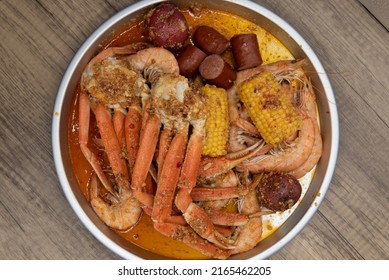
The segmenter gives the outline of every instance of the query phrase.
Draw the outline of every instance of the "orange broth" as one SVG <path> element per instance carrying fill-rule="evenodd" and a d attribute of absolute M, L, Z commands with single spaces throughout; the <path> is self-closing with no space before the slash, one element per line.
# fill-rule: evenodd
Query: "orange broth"
<path fill-rule="evenodd" d="M 182 11 L 190 26 L 191 34 L 200 25 L 209 25 L 216 29 L 229 40 L 233 35 L 241 33 L 255 33 L 258 39 L 260 50 L 264 63 L 268 63 L 284 59 L 295 59 L 285 46 L 271 34 L 259 26 L 247 20 L 235 15 L 215 10 L 204 9 L 199 13 L 194 14 L 187 10 Z M 138 223 L 128 231 L 124 232 L 115 231 L 116 233 L 133 244 L 157 254 L 172 258 L 181 259 L 205 259 L 209 258 L 184 244 L 164 236 L 154 229 L 150 217 L 143 214 Z M 78 143 L 78 97 L 80 90 L 78 87 L 75 92 L 71 108 L 71 114 L 69 122 L 69 148 L 75 174 L 85 198 L 89 200 L 88 184 L 92 173 L 92 168 L 83 155 Z M 115 46 L 121 46 L 142 41 L 147 41 L 144 30 L 144 25 L 143 21 L 134 23 L 121 33 L 104 44 L 103 48 Z M 270 221 L 265 221 L 263 229 L 263 239 L 275 231 L 276 227 L 271 225 Z M 90 135 L 90 139 L 94 139 L 98 134 L 95 120 L 93 114 L 91 114 Z M 90 143 L 89 148 L 100 157 L 104 157 L 103 153 L 97 149 L 96 145 Z M 226 60 L 232 63 L 232 54 L 228 49 L 223 55 Z"/>

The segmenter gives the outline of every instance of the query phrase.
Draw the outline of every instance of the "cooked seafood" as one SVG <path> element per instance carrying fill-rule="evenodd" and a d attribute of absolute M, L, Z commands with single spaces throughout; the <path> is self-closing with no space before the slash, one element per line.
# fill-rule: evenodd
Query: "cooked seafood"
<path fill-rule="evenodd" d="M 317 116 L 313 112 L 309 113 L 308 108 L 310 108 L 312 112 L 315 107 L 314 99 L 304 90 L 303 94 L 307 97 L 302 98 L 302 103 L 300 107 L 295 109 L 296 113 L 300 115 L 302 120 L 302 124 L 300 130 L 298 128 L 299 134 L 288 147 L 280 149 L 277 148 L 273 149 L 269 155 L 261 155 L 253 158 L 242 164 L 241 168 L 256 173 L 263 171 L 270 171 L 291 172 L 295 170 L 305 163 L 311 155 L 315 140 L 316 139 L 321 137 L 319 133 L 315 133 L 315 124 L 318 120 L 310 115 Z M 278 132 L 280 127 L 282 132 L 287 132 L 283 138 L 278 137 L 276 143 L 286 139 L 292 135 L 297 131 L 296 121 L 296 117 L 284 115 L 286 113 L 281 113 L 282 119 L 280 115 L 272 117 L 272 121 L 268 126 L 274 126 Z M 263 128 L 265 122 L 261 119 L 260 121 Z M 271 130 L 270 135 L 276 135 L 273 130 Z M 276 118 L 281 119 L 281 121 L 275 122 Z M 316 156 L 314 160 L 319 160 Z M 321 142 L 321 140 L 316 140 L 317 142 Z M 273 138 L 270 140 L 274 142 Z"/>
<path fill-rule="evenodd" d="M 81 77 L 78 99 L 79 113 L 79 147 L 93 170 L 89 177 L 88 187 L 91 207 L 105 224 L 118 232 L 131 231 L 146 218 L 155 231 L 172 240 L 178 241 L 211 258 L 225 259 L 231 256 L 254 248 L 263 238 L 262 220 L 264 215 L 289 209 L 297 202 L 301 193 L 297 180 L 313 169 L 321 157 L 322 143 L 313 88 L 303 70 L 305 60 L 283 59 L 265 64 L 260 52 L 256 34 L 244 34 L 240 31 L 225 35 L 220 28 L 201 23 L 196 25 L 196 40 L 187 40 L 191 24 L 190 17 L 170 4 L 155 8 L 149 13 L 140 33 L 149 34 L 152 44 L 139 45 L 140 37 L 120 46 L 111 46 L 101 51 L 88 63 Z M 167 22 L 156 22 L 156 16 L 167 8 L 175 12 L 174 21 L 187 23 L 178 38 L 162 38 L 158 32 Z M 285 181 L 293 178 L 293 184 L 282 184 L 281 194 L 293 190 L 293 196 L 286 197 L 272 191 L 272 183 Z M 206 50 L 201 33 L 215 36 L 215 50 Z M 251 51 L 246 52 L 243 45 L 248 39 Z M 177 30 L 173 20 L 170 30 Z M 256 61 L 250 61 L 254 50 Z M 235 50 L 230 50 L 231 42 Z"/>
<path fill-rule="evenodd" d="M 113 48 L 107 49 L 92 59 L 84 71 L 81 81 L 81 93 L 79 99 L 79 141 L 82 152 L 91 165 L 111 197 L 111 206 L 107 205 L 105 201 L 100 198 L 99 188 L 93 182 L 91 191 L 92 195 L 91 204 L 97 214 L 107 225 L 120 230 L 127 229 L 134 225 L 140 217 L 141 209 L 129 189 L 129 174 L 126 162 L 122 155 L 125 140 L 123 130 L 126 108 L 129 108 L 127 118 L 132 118 L 137 112 L 138 104 L 137 95 L 148 90 L 145 82 L 141 75 L 127 68 L 124 61 L 116 59 L 115 54 L 127 54 L 135 52 L 130 46 L 120 48 Z M 114 188 L 103 171 L 97 156 L 88 148 L 90 112 L 91 108 L 93 110 L 106 154 L 118 187 Z M 133 217 L 122 219 L 123 210 Z M 112 222 L 112 213 L 120 221 Z M 110 110 L 114 111 L 113 122 Z M 131 141 L 138 141 L 131 137 L 127 137 Z M 128 147 L 133 146 L 129 143 Z"/>
<path fill-rule="evenodd" d="M 97 177 L 94 173 L 91 178 L 90 187 L 90 201 L 91 205 L 95 212 L 106 225 L 112 228 L 120 230 L 125 230 L 136 224 L 142 211 L 137 200 L 134 197 L 129 189 L 121 188 L 118 192 L 118 198 L 108 193 L 103 198 L 100 194 L 100 183 Z"/>
<path fill-rule="evenodd" d="M 290 172 L 289 173 L 297 178 L 301 178 L 311 170 L 312 170 L 317 163 L 321 157 L 323 148 L 322 139 L 319 126 L 317 120 L 317 111 L 315 99 L 316 99 L 314 91 L 310 80 L 305 77 L 304 82 L 301 88 L 300 95 L 301 93 L 302 104 L 305 108 L 305 110 L 312 120 L 314 125 L 314 141 L 313 145 L 312 150 L 307 160 L 297 168 Z"/>
<path fill-rule="evenodd" d="M 143 116 L 141 134 L 139 141 L 139 148 L 134 166 L 131 183 L 131 188 L 137 198 L 147 213 L 150 214 L 154 204 L 154 196 L 147 191 L 145 182 L 147 178 L 158 139 L 160 123 L 160 116 L 152 112 L 155 109 L 151 100 L 153 99 L 155 94 L 149 94 L 144 96 L 145 102 L 145 108 L 143 111 Z M 176 60 L 170 52 L 162 48 L 149 48 L 140 51 L 135 54 L 128 57 L 127 59 L 133 67 L 147 79 L 153 86 L 158 82 L 160 78 L 170 74 L 178 75 L 178 65 Z M 170 129 L 170 123 L 166 122 L 166 126 Z"/>

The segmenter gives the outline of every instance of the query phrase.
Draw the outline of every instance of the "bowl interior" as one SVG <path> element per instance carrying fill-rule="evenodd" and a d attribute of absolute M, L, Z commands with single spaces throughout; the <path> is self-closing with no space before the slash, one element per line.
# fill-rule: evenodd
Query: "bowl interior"
<path fill-rule="evenodd" d="M 309 62 L 305 69 L 309 71 L 312 82 L 317 93 L 317 98 L 323 141 L 323 155 L 317 167 L 315 176 L 303 199 L 292 215 L 277 231 L 261 242 L 253 249 L 247 252 L 233 256 L 231 259 L 247 259 L 254 258 L 263 259 L 268 257 L 281 248 L 297 234 L 310 219 L 323 199 L 329 185 L 334 169 L 338 146 L 338 125 L 336 105 L 332 90 L 323 68 L 312 50 L 301 36 L 283 20 L 271 12 L 252 2 L 246 1 L 207 1 L 203 0 L 195 2 L 211 8 L 235 13 L 259 25 L 270 32 L 284 44 L 296 58 L 307 58 Z M 64 76 L 58 92 L 54 110 L 53 127 L 53 146 L 54 158 L 60 183 L 69 202 L 80 219 L 93 235 L 109 248 L 123 258 L 132 259 L 136 258 L 147 259 L 164 259 L 167 258 L 142 249 L 121 238 L 103 224 L 93 211 L 82 194 L 72 168 L 68 145 L 68 123 L 72 98 L 83 69 L 88 62 L 97 52 L 100 44 L 104 42 L 142 16 L 155 4 L 164 1 L 140 1 L 123 10 L 106 21 L 88 38 L 75 55 Z M 187 7 L 190 1 L 169 1 L 180 7 Z"/>

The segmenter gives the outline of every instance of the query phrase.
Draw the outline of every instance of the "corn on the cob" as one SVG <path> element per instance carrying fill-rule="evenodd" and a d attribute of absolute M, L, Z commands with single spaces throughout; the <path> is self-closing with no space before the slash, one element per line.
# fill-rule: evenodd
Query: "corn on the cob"
<path fill-rule="evenodd" d="M 288 138 L 300 128 L 302 121 L 300 116 L 288 97 L 274 77 L 270 72 L 265 71 L 245 81 L 238 85 L 239 96 L 247 109 L 251 118 L 264 140 L 270 144 L 278 144 L 283 140 Z"/>
<path fill-rule="evenodd" d="M 205 141 L 202 152 L 204 156 L 205 155 L 214 157 L 223 155 L 227 154 L 227 146 L 229 135 L 229 126 L 227 93 L 224 89 L 215 87 L 215 86 L 206 85 L 201 89 L 207 98 L 206 103 L 206 108 L 207 118 L 205 126 L 206 133 L 205 134 Z"/>

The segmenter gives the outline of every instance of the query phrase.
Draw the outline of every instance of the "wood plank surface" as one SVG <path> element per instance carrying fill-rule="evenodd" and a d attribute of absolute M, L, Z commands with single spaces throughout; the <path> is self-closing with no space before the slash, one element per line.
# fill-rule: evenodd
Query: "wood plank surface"
<path fill-rule="evenodd" d="M 83 41 L 106 19 L 135 1 L 105 0 L 81 0 L 59 1 L 37 0 L 0 0 L 0 62 L 0 184 L 0 259 L 120 259 L 93 237 L 78 219 L 65 198 L 58 181 L 52 157 L 51 136 L 51 119 L 55 96 L 64 71 Z M 279 15 L 294 27 L 306 40 L 316 53 L 328 73 L 336 98 L 340 122 L 340 148 L 336 170 L 328 193 L 315 216 L 296 238 L 270 259 L 389 259 L 389 227 L 388 223 L 389 203 L 389 127 L 389 34 L 384 25 L 357 0 L 305 0 L 262 0 L 255 1 Z"/>

